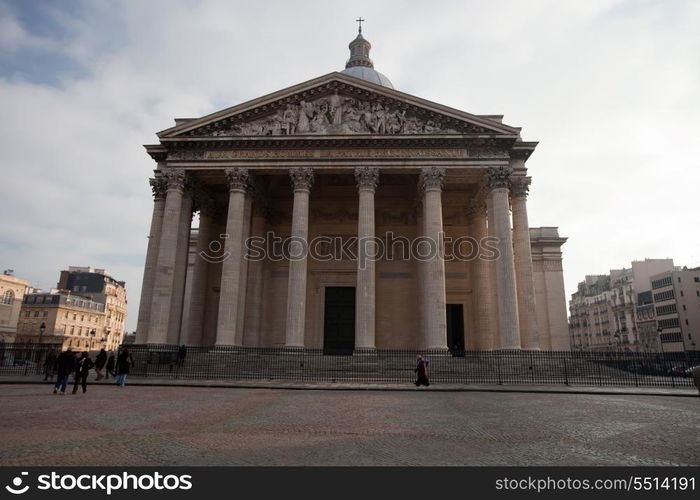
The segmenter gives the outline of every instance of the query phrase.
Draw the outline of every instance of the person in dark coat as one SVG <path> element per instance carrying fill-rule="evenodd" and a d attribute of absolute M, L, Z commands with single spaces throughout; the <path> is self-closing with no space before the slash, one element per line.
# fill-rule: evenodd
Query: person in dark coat
<path fill-rule="evenodd" d="M 96 382 L 104 378 L 104 374 L 102 372 L 107 362 L 107 356 L 106 352 L 104 348 L 102 348 L 96 357 L 95 362 Z"/>
<path fill-rule="evenodd" d="M 43 365 L 45 377 L 43 381 L 47 381 L 49 378 L 53 381 L 54 370 L 57 356 L 54 350 L 50 350 L 48 353 Z"/>
<path fill-rule="evenodd" d="M 68 378 L 75 369 L 76 358 L 70 347 L 67 350 L 59 354 L 55 363 L 57 377 L 53 392 L 56 394 L 60 386 L 61 395 L 65 394 Z"/>
<path fill-rule="evenodd" d="M 116 382 L 119 387 L 124 387 L 126 380 L 131 368 L 134 364 L 133 359 L 128 349 L 129 348 L 124 348 L 122 352 L 118 355 L 117 360 L 117 375 Z"/>
<path fill-rule="evenodd" d="M 177 356 L 177 362 L 178 366 L 182 366 L 184 364 L 185 358 L 187 354 L 187 349 L 185 345 L 184 344 L 179 348 Z"/>
<path fill-rule="evenodd" d="M 108 380 L 110 374 L 114 377 L 116 378 L 115 367 L 115 356 L 112 352 L 107 360 L 106 369 L 106 379 Z"/>
<path fill-rule="evenodd" d="M 415 386 L 425 385 L 426 387 L 430 385 L 428 378 L 428 362 L 422 358 L 421 354 L 416 355 L 417 365 L 414 371 L 417 375 L 417 378 L 415 382 Z"/>
<path fill-rule="evenodd" d="M 76 394 L 80 383 L 82 386 L 83 393 L 86 393 L 87 381 L 90 369 L 94 368 L 94 363 L 89 357 L 87 352 L 83 352 L 80 359 L 77 361 L 74 379 L 74 385 L 73 389 L 72 394 Z"/>

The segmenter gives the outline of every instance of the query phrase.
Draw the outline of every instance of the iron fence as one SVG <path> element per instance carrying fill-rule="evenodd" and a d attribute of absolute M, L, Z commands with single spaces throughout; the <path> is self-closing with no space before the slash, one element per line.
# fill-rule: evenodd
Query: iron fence
<path fill-rule="evenodd" d="M 52 370 L 52 355 L 57 356 L 61 349 L 61 344 L 42 344 L 20 343 L 8 343 L 0 342 L 0 375 L 32 375 L 44 373 L 45 364 L 48 358 Z"/>
<path fill-rule="evenodd" d="M 320 349 L 257 348 L 245 347 L 188 347 L 183 358 L 177 345 L 128 345 L 135 363 L 131 375 L 152 378 L 182 379 L 255 380 L 298 382 L 411 383 L 415 377 L 414 373 L 416 350 L 379 350 L 355 352 L 351 355 L 327 355 Z M 552 351 L 421 351 L 422 356 L 427 359 L 431 384 L 549 384 L 603 386 L 657 387 L 689 387 L 693 385 L 690 369 L 700 364 L 700 352 L 678 353 L 584 352 Z"/>
<path fill-rule="evenodd" d="M 415 379 L 416 350 L 385 350 L 357 351 L 350 355 L 329 355 L 318 349 L 227 347 L 188 347 L 184 356 L 177 345 L 127 344 L 135 363 L 129 376 L 158 379 L 270 381 L 291 382 L 410 383 Z M 427 351 L 420 351 L 428 363 L 430 381 L 434 384 L 464 384 L 545 385 L 643 387 L 693 387 L 691 368 L 700 365 L 700 351 L 671 353 L 643 352 L 495 351 Z M 58 353 L 61 345 L 0 344 L 0 375 L 26 375 L 43 373 L 46 359 L 51 359 L 49 352 Z"/>

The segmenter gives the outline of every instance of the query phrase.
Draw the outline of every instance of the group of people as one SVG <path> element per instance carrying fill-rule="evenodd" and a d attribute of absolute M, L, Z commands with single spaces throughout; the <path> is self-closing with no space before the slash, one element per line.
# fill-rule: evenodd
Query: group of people
<path fill-rule="evenodd" d="M 118 386 L 123 387 L 131 368 L 134 364 L 133 358 L 127 348 L 122 349 L 115 358 L 115 354 L 109 354 L 102 348 L 93 361 L 87 352 L 82 352 L 80 356 L 70 348 L 57 355 L 52 350 L 47 356 L 44 362 L 45 381 L 52 379 L 56 374 L 56 381 L 54 385 L 54 394 L 65 394 L 69 377 L 73 375 L 74 384 L 72 394 L 76 394 L 80 385 L 82 388 L 82 393 L 86 392 L 89 373 L 94 369 L 96 375 L 95 382 L 104 378 L 109 379 L 109 375 L 113 376 Z"/>

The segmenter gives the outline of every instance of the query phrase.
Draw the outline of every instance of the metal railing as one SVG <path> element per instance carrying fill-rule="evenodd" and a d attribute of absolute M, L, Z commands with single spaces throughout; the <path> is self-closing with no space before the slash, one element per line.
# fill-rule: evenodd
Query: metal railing
<path fill-rule="evenodd" d="M 184 357 L 177 345 L 126 344 L 135 362 L 129 376 L 159 379 L 208 380 L 243 380 L 294 382 L 410 383 L 415 379 L 416 350 L 389 350 L 357 351 L 351 355 L 327 355 L 320 349 L 259 348 L 243 347 L 188 347 Z M 534 351 L 419 351 L 428 360 L 429 377 L 432 384 L 472 384 L 601 386 L 635 387 L 693 387 L 691 368 L 700 365 L 699 351 L 670 353 Z M 52 351 L 57 355 L 61 345 L 0 344 L 0 375 L 27 375 L 44 373 L 44 362 Z"/>
<path fill-rule="evenodd" d="M 52 366 L 51 353 L 53 353 L 54 359 L 60 352 L 62 344 L 54 344 L 8 343 L 0 342 L 0 375 L 30 375 L 43 374 L 47 358 Z"/>
<path fill-rule="evenodd" d="M 188 347 L 183 358 L 178 346 L 162 345 L 128 345 L 136 366 L 131 369 L 131 375 L 152 378 L 182 379 L 257 380 L 293 382 L 409 383 L 413 381 L 416 350 L 380 350 L 355 352 L 351 355 L 327 355 L 320 349 L 258 348 L 244 347 Z M 700 352 L 679 353 L 580 352 L 555 351 L 420 351 L 428 361 L 430 383 L 469 384 L 549 384 L 603 386 L 655 387 L 692 387 L 693 383 L 690 369 L 700 364 Z"/>

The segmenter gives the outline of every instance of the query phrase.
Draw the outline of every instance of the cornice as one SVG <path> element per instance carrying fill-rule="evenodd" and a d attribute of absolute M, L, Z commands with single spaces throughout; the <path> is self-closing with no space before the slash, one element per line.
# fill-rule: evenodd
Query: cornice
<path fill-rule="evenodd" d="M 159 138 L 179 136 L 192 134 L 196 130 L 206 130 L 209 126 L 211 131 L 240 122 L 252 120 L 283 109 L 288 105 L 307 99 L 322 97 L 337 91 L 359 98 L 370 99 L 380 102 L 387 102 L 425 118 L 438 120 L 447 126 L 469 124 L 475 127 L 482 127 L 486 132 L 519 135 L 519 128 L 506 125 L 494 120 L 462 111 L 392 89 L 336 72 L 239 104 L 197 119 L 186 121 L 158 133 Z"/>

